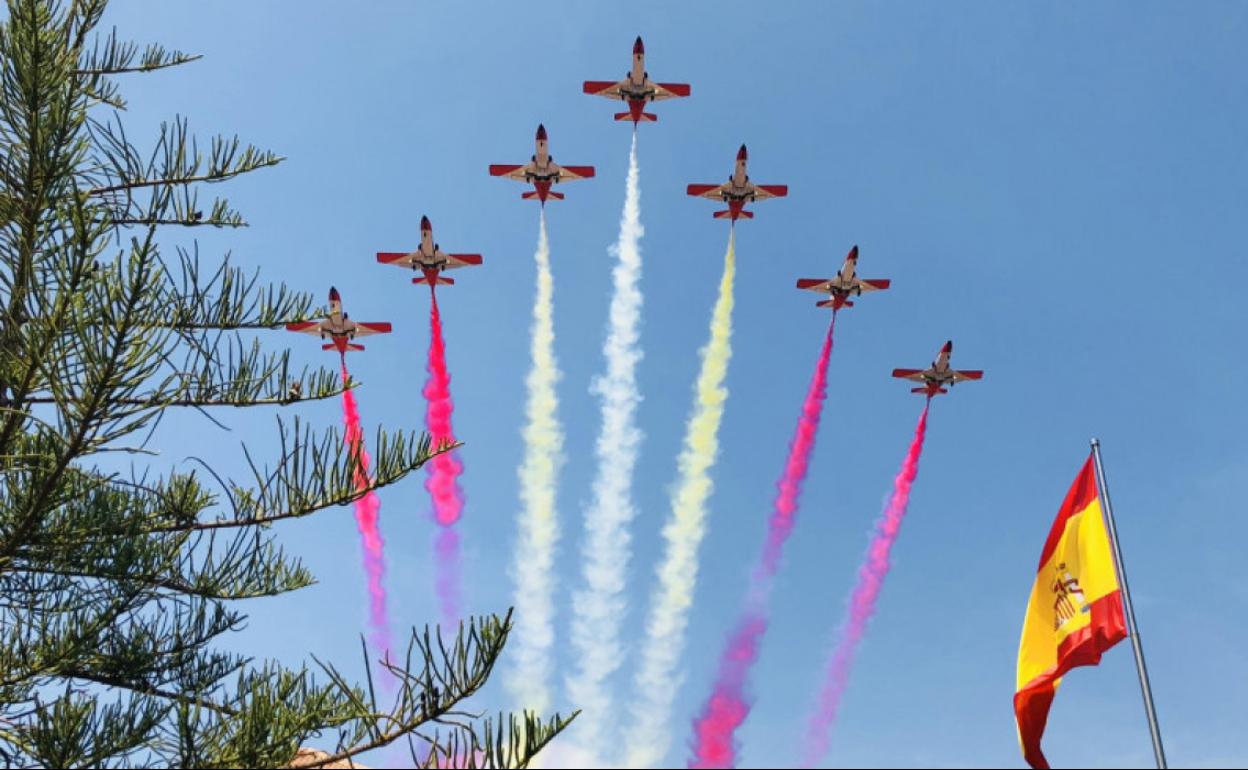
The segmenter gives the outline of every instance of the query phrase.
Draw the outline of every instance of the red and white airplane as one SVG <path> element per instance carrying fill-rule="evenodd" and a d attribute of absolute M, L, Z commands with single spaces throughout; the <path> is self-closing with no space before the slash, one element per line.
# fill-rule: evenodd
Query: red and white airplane
<path fill-rule="evenodd" d="M 535 190 L 522 193 L 523 199 L 538 199 L 543 206 L 548 198 L 559 200 L 565 197 L 562 193 L 551 191 L 551 186 L 557 183 L 594 177 L 595 169 L 591 166 L 559 166 L 548 153 L 547 133 L 543 125 L 539 125 L 536 134 L 536 151 L 528 164 L 520 165 L 493 164 L 489 166 L 489 173 L 494 176 L 503 176 L 516 181 L 534 184 Z"/>
<path fill-rule="evenodd" d="M 421 241 L 418 249 L 410 253 L 380 252 L 376 254 L 377 261 L 384 264 L 390 264 L 422 271 L 424 276 L 412 278 L 412 284 L 453 285 L 454 279 L 444 277 L 440 274 L 446 270 L 469 266 L 480 266 L 483 260 L 481 254 L 449 254 L 441 251 L 439 245 L 433 239 L 432 224 L 426 215 L 421 218 Z"/>
<path fill-rule="evenodd" d="M 770 198 L 788 196 L 788 185 L 757 185 L 750 181 L 746 170 L 748 156 L 746 147 L 743 143 L 737 155 L 735 172 L 726 183 L 718 185 L 704 184 L 690 184 L 687 188 L 688 195 L 723 201 L 728 205 L 729 209 L 713 213 L 715 218 L 730 218 L 734 223 L 739 218 L 753 218 L 753 212 L 744 210 L 746 203 Z"/>
<path fill-rule="evenodd" d="M 927 370 L 909 369 L 894 369 L 891 376 L 923 383 L 922 387 L 912 388 L 912 393 L 925 393 L 929 398 L 948 392 L 945 386 L 952 386 L 959 382 L 970 380 L 980 380 L 985 372 L 978 370 L 966 370 L 960 371 L 952 369 L 949 364 L 952 351 L 952 341 L 947 341 L 940 351 L 937 358 Z"/>
<path fill-rule="evenodd" d="M 855 244 L 849 252 L 842 268 L 835 278 L 827 279 L 797 279 L 796 288 L 830 294 L 831 298 L 817 303 L 817 307 L 831 307 L 834 313 L 843 307 L 853 307 L 854 303 L 848 299 L 852 296 L 860 296 L 864 292 L 888 289 L 891 284 L 890 279 L 862 279 L 857 276 L 856 269 L 859 251 Z"/>
<path fill-rule="evenodd" d="M 392 329 L 390 322 L 358 322 L 350 320 L 347 314 L 343 312 L 340 296 L 336 288 L 331 287 L 329 294 L 329 315 L 325 320 L 290 323 L 285 327 L 289 331 L 320 335 L 321 339 L 330 338 L 331 342 L 323 345 L 322 350 L 335 350 L 344 355 L 348 351 L 364 351 L 364 346 L 352 342 L 356 337 L 380 333 L 390 333 Z"/>
<path fill-rule="evenodd" d="M 585 81 L 583 85 L 584 93 L 628 102 L 629 111 L 615 114 L 615 121 L 631 120 L 635 127 L 640 121 L 651 122 L 657 121 L 657 116 L 643 111 L 646 103 L 680 97 L 688 97 L 691 92 L 690 84 L 674 83 L 656 83 L 650 80 L 645 68 L 645 54 L 643 40 L 638 36 L 634 44 L 632 69 L 623 80 L 617 82 L 607 81 Z"/>

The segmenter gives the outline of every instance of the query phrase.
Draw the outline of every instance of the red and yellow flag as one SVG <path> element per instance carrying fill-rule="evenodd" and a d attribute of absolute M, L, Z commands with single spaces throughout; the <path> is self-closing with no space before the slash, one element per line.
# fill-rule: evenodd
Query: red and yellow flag
<path fill-rule="evenodd" d="M 1051 703 L 1063 675 L 1073 667 L 1098 664 L 1103 652 L 1127 636 L 1120 587 L 1098 493 L 1093 459 L 1089 457 L 1068 493 L 1046 540 L 1025 617 L 1019 651 L 1014 706 L 1023 756 L 1032 768 L 1049 768 L 1040 745 Z"/>

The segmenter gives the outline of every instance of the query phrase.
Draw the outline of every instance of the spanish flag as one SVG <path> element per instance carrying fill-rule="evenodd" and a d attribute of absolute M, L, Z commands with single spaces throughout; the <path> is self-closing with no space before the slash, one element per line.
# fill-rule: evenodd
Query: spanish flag
<path fill-rule="evenodd" d="M 1019 651 L 1014 705 L 1019 738 L 1024 757 L 1032 768 L 1049 768 L 1040 746 L 1050 706 L 1063 675 L 1073 667 L 1099 664 L 1102 653 L 1127 636 L 1121 592 L 1098 492 L 1093 458 L 1089 457 L 1068 493 L 1046 540 L 1025 617 Z"/>

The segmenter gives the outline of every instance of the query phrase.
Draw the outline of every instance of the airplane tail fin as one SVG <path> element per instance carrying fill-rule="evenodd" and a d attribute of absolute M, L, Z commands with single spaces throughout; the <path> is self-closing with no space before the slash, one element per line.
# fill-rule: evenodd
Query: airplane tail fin
<path fill-rule="evenodd" d="M 437 285 L 454 285 L 455 279 L 444 277 L 440 275 L 435 278 Z M 429 281 L 423 276 L 419 276 L 412 279 L 412 283 L 417 285 L 424 284 L 429 284 Z"/>
<path fill-rule="evenodd" d="M 729 210 L 722 210 L 714 213 L 714 218 L 731 218 L 733 213 Z M 753 212 L 746 210 L 742 210 L 736 215 L 740 218 L 747 219 L 751 219 L 755 216 Z"/>
<path fill-rule="evenodd" d="M 836 304 L 834 300 L 831 299 L 823 301 L 817 303 L 817 307 L 828 307 L 836 309 Z M 846 300 L 841 303 L 841 307 L 854 307 L 854 302 Z"/>
<path fill-rule="evenodd" d="M 657 122 L 658 118 L 655 114 L 642 112 L 640 115 L 638 122 Z M 629 121 L 633 120 L 633 116 L 631 112 L 624 112 L 620 113 L 616 113 L 614 117 L 615 121 Z"/>
<path fill-rule="evenodd" d="M 527 200 L 540 199 L 539 193 L 535 191 L 527 191 L 522 194 L 522 199 Z M 555 191 L 550 191 L 546 194 L 548 199 L 561 200 L 565 198 L 565 194 Z"/>
<path fill-rule="evenodd" d="M 927 393 L 928 389 L 924 387 L 911 388 L 911 393 Z M 948 394 L 948 389 L 941 387 L 931 394 L 932 396 L 940 394 Z"/>
<path fill-rule="evenodd" d="M 353 351 L 362 351 L 366 349 L 363 345 L 354 343 L 348 343 L 347 349 Z"/>

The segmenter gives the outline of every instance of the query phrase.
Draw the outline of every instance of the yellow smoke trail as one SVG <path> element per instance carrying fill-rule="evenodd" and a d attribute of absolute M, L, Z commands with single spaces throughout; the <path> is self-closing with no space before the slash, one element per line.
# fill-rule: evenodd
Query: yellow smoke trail
<path fill-rule="evenodd" d="M 718 431 L 728 393 L 724 385 L 731 352 L 731 322 L 735 265 L 735 234 L 731 230 L 723 273 L 710 327 L 710 340 L 701 353 L 702 363 L 695 390 L 696 401 L 679 459 L 679 479 L 673 495 L 671 515 L 663 531 L 666 549 L 658 570 L 658 583 L 652 596 L 642 657 L 636 679 L 637 696 L 632 705 L 633 729 L 628 732 L 627 764 L 631 767 L 652 767 L 662 760 L 670 743 L 671 705 L 679 684 L 677 667 L 683 651 L 685 632 L 697 578 L 697 553 L 706 529 L 706 503 L 713 486 L 709 473 L 718 452 Z"/>
<path fill-rule="evenodd" d="M 528 394 L 523 438 L 526 452 L 518 472 L 523 505 L 512 573 L 515 584 L 515 625 L 507 653 L 513 664 L 504 681 L 518 706 L 545 714 L 550 708 L 551 653 L 554 640 L 552 570 L 558 535 L 556 507 L 556 480 L 562 461 L 563 432 L 557 417 L 558 400 L 555 387 L 560 375 L 554 351 L 553 288 L 546 224 L 543 211 L 536 253 L 537 281 L 531 336 L 531 366 L 526 382 Z"/>

